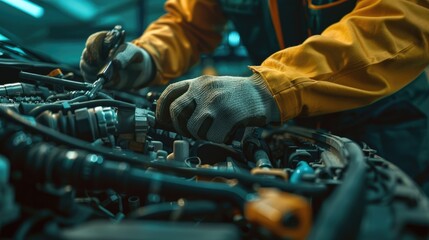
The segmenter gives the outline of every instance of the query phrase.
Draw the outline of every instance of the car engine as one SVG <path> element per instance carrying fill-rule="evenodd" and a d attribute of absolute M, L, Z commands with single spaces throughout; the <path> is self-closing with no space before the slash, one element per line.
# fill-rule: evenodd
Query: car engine
<path fill-rule="evenodd" d="M 3 239 L 183 239 L 188 238 L 213 239 L 429 239 L 429 201 L 416 184 L 399 169 L 363 143 L 356 143 L 348 139 L 319 130 L 302 128 L 289 123 L 279 127 L 240 129 L 233 140 L 225 145 L 182 137 L 177 133 L 157 127 L 154 111 L 159 93 L 155 91 L 142 95 L 100 89 L 89 98 L 86 93 L 94 87 L 92 83 L 82 82 L 79 74 L 58 64 L 1 60 L 0 68 L 0 234 Z"/>

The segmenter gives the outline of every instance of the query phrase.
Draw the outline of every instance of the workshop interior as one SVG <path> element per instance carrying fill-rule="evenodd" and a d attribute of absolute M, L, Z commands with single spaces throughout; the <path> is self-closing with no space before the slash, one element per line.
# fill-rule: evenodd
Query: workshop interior
<path fill-rule="evenodd" d="M 126 91 L 107 89 L 102 86 L 113 76 L 108 65 L 98 74 L 103 81 L 85 82 L 79 68 L 80 58 L 88 36 L 95 32 L 107 30 L 113 45 L 139 37 L 149 24 L 165 13 L 164 0 L 0 0 L 0 239 L 198 239 L 202 240 L 247 239 L 429 239 L 429 198 L 422 190 L 421 184 L 368 145 L 321 129 L 300 127 L 287 122 L 280 126 L 255 127 L 238 130 L 233 139 L 223 144 L 183 136 L 171 129 L 163 129 L 157 125 L 155 114 L 157 101 L 165 87 L 149 87 Z M 251 60 L 234 25 L 229 21 L 224 28 L 221 42 L 213 53 L 202 55 L 197 65 L 173 82 L 205 75 L 224 75 L 243 76 L 248 74 Z"/>

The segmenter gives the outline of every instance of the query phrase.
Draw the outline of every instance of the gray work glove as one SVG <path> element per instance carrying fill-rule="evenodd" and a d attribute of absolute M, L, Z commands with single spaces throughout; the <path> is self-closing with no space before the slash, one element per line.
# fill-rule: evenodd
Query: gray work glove
<path fill-rule="evenodd" d="M 250 77 L 208 76 L 204 76 L 171 84 L 161 95 L 157 103 L 156 115 L 157 121 L 161 127 L 168 128 L 173 128 L 180 134 L 189 137 L 208 140 L 219 143 L 229 141 L 235 132 L 239 127 L 258 127 L 263 126 L 271 122 L 278 122 L 280 118 L 278 107 L 265 82 L 260 76 L 256 74 Z"/>
<path fill-rule="evenodd" d="M 131 89 L 145 86 L 153 79 L 154 69 L 154 65 L 150 56 L 144 49 L 138 47 L 131 43 L 125 43 L 120 45 L 115 53 L 111 53 L 108 55 L 113 55 L 114 75 L 113 79 L 109 82 L 105 84 L 106 87 L 120 90 L 127 89 Z M 107 32 L 108 31 L 103 31 L 92 34 L 87 40 L 85 48 L 82 53 L 80 64 L 80 69 L 85 81 L 94 82 L 97 78 L 97 74 L 106 63 L 107 63 L 108 59 L 102 57 L 102 45 Z"/>

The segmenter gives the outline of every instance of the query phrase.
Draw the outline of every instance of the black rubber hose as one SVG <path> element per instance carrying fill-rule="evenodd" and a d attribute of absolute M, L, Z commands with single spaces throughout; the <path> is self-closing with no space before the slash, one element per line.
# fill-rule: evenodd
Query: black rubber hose
<path fill-rule="evenodd" d="M 98 92 L 97 98 L 103 99 L 107 99 L 114 100 L 112 99 L 114 98 L 109 95 L 102 92 Z"/>
<path fill-rule="evenodd" d="M 70 98 L 71 93 L 70 92 L 68 93 L 63 93 L 52 95 L 46 98 L 46 102 L 52 102 L 53 99 L 56 99 L 65 100 Z"/>
<path fill-rule="evenodd" d="M 366 172 L 366 165 L 362 151 L 356 143 L 348 141 L 344 143 L 344 151 L 348 161 L 347 171 L 345 174 L 342 184 L 337 187 L 332 194 L 323 205 L 321 209 L 308 239 L 313 240 L 328 240 L 357 239 L 363 214 L 365 202 Z"/>
<path fill-rule="evenodd" d="M 70 110 L 73 110 L 86 107 L 88 108 L 100 106 L 105 106 L 121 108 L 127 108 L 134 109 L 136 105 L 116 100 L 103 99 L 101 100 L 94 100 L 81 103 L 74 103 L 70 104 Z M 65 105 L 61 104 L 46 104 L 37 107 L 31 110 L 27 113 L 23 113 L 32 116 L 37 116 L 43 112 L 47 110 L 54 111 L 59 111 L 63 109 Z"/>
<path fill-rule="evenodd" d="M 92 84 L 79 82 L 52 77 L 22 71 L 18 74 L 20 79 L 29 80 L 35 82 L 41 82 L 47 84 L 59 85 L 73 89 L 82 90 L 88 90 L 92 88 Z"/>
<path fill-rule="evenodd" d="M 33 116 L 37 116 L 45 111 L 49 110 L 54 112 L 55 111 L 59 111 L 65 107 L 61 104 L 43 104 L 45 105 L 38 106 L 32 109 L 27 113 L 28 112 L 24 112 L 22 113 L 28 115 Z"/>
<path fill-rule="evenodd" d="M 41 135 L 48 139 L 53 141 L 59 143 L 79 149 L 98 154 L 110 159 L 120 161 L 124 161 L 131 163 L 138 164 L 147 163 L 151 160 L 149 156 L 144 155 L 126 151 L 117 152 L 113 152 L 113 150 L 108 148 L 102 147 L 101 146 L 96 148 L 87 142 L 61 133 L 34 121 L 31 121 L 10 109 L 0 106 L 0 116 L 4 118 L 8 121 L 16 124 L 23 127 L 27 131 L 31 133 Z"/>
<path fill-rule="evenodd" d="M 84 102 L 91 100 L 87 95 L 80 95 L 82 96 L 78 96 L 72 99 L 65 101 L 63 102 L 74 103 L 81 102 L 86 101 Z"/>

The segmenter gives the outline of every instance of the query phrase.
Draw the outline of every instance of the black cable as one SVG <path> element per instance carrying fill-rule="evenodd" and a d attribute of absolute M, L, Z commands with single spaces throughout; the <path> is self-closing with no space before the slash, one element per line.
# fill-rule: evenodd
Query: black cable
<path fill-rule="evenodd" d="M 61 110 L 64 106 L 61 104 L 45 104 L 34 108 L 27 113 L 27 115 L 33 116 L 37 116 L 43 112 L 48 110 L 53 111 L 57 111 Z"/>
<path fill-rule="evenodd" d="M 25 80 L 29 80 L 35 82 L 41 82 L 47 84 L 59 85 L 73 89 L 82 90 L 87 90 L 92 89 L 92 84 L 88 83 L 84 83 L 58 78 L 52 77 L 21 71 L 19 74 L 19 78 Z"/>
<path fill-rule="evenodd" d="M 69 91 L 68 93 L 64 93 L 52 95 L 46 98 L 46 102 L 50 102 L 54 99 L 59 99 L 64 100 L 62 99 L 67 99 L 69 98 L 71 93 Z"/>
<path fill-rule="evenodd" d="M 344 179 L 341 185 L 337 187 L 330 197 L 326 200 L 322 207 L 314 224 L 308 239 L 329 240 L 340 239 L 357 239 L 363 214 L 365 202 L 366 174 L 366 164 L 362 151 L 356 143 L 348 141 L 344 143 L 344 154 L 348 161 L 347 171 L 345 174 Z"/>
<path fill-rule="evenodd" d="M 88 96 L 84 95 L 83 95 L 76 97 L 70 100 L 66 100 L 65 102 L 72 103 L 81 102 L 90 100 Z"/>
<path fill-rule="evenodd" d="M 97 97 L 99 97 L 101 99 L 108 99 L 113 100 L 113 97 L 112 97 L 107 94 L 102 92 L 98 92 Z"/>
<path fill-rule="evenodd" d="M 69 110 L 73 110 L 86 107 L 88 108 L 100 106 L 107 106 L 121 108 L 127 108 L 134 109 L 136 105 L 116 100 L 104 99 L 100 100 L 94 100 L 81 103 L 73 103 L 68 106 L 70 106 Z M 61 104 L 46 104 L 37 107 L 31 110 L 27 115 L 33 116 L 37 116 L 47 110 L 54 111 L 59 111 L 63 109 L 65 105 Z"/>

